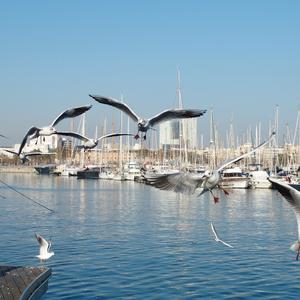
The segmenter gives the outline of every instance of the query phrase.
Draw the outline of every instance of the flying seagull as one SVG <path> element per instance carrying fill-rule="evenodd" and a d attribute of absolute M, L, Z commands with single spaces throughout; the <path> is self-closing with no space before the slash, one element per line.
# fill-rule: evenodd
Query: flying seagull
<path fill-rule="evenodd" d="M 50 153 L 34 152 L 30 152 L 26 153 L 22 152 L 23 153 L 17 154 L 19 153 L 11 150 L 5 149 L 3 149 L 7 152 L 13 154 L 17 156 L 19 156 L 19 158 L 22 164 L 25 164 L 23 163 L 27 162 L 31 160 L 27 157 L 33 156 L 46 155 L 54 155 L 54 153 Z"/>
<path fill-rule="evenodd" d="M 43 127 L 39 128 L 34 126 L 30 128 L 24 137 L 20 146 L 19 150 L 18 155 L 20 155 L 26 143 L 28 136 L 31 140 L 40 136 L 49 136 L 55 134 L 56 132 L 55 126 L 62 120 L 66 118 L 73 118 L 78 116 L 84 113 L 89 110 L 92 106 L 93 105 L 86 105 L 88 106 L 84 106 L 72 108 L 66 110 L 59 115 L 50 125 Z"/>
<path fill-rule="evenodd" d="M 212 222 L 209 224 L 211 225 L 211 229 L 214 235 L 215 241 L 218 242 L 222 243 L 223 244 L 228 247 L 232 248 L 234 247 L 220 239 Z"/>
<path fill-rule="evenodd" d="M 276 180 L 269 177 L 268 180 L 272 183 L 272 187 L 279 191 L 279 192 L 287 201 L 293 209 L 294 213 L 295 213 L 298 227 L 298 240 L 293 243 L 290 248 L 292 251 L 297 252 L 296 259 L 297 260 L 299 259 L 300 249 L 300 192 L 288 184 L 282 181 Z"/>
<path fill-rule="evenodd" d="M 48 243 L 41 235 L 35 234 L 37 240 L 40 246 L 40 254 L 36 256 L 42 261 L 46 260 L 48 259 L 54 255 L 54 252 L 49 252 L 51 247 L 51 242 Z"/>
<path fill-rule="evenodd" d="M 198 197 L 206 192 L 209 191 L 213 197 L 215 203 L 219 202 L 219 198 L 214 195 L 212 190 L 216 187 L 218 187 L 223 190 L 226 195 L 228 195 L 227 191 L 219 186 L 221 175 L 222 170 L 231 164 L 236 162 L 253 153 L 264 146 L 269 143 L 272 138 L 275 134 L 274 131 L 269 138 L 269 139 L 254 148 L 250 151 L 232 159 L 226 161 L 219 167 L 215 170 L 206 170 L 202 176 L 197 175 L 188 173 L 180 172 L 171 174 L 155 175 L 145 175 L 146 180 L 153 186 L 163 190 L 172 190 L 176 192 L 190 194 L 194 194 L 197 188 L 203 188 Z"/>
<path fill-rule="evenodd" d="M 122 111 L 128 115 L 132 120 L 136 122 L 138 127 L 138 131 L 135 136 L 135 140 L 139 138 L 139 132 L 144 132 L 144 139 L 146 139 L 146 132 L 154 126 L 161 122 L 173 119 L 191 118 L 196 117 L 202 116 L 207 110 L 191 109 L 172 109 L 163 111 L 153 117 L 148 119 L 144 119 L 140 117 L 126 104 L 119 101 L 115 99 L 99 96 L 93 95 L 88 95 L 98 102 L 104 104 L 112 106 Z"/>
<path fill-rule="evenodd" d="M 102 136 L 96 139 L 92 139 L 84 136 L 80 134 L 73 132 L 56 132 L 56 134 L 60 135 L 73 137 L 79 139 L 85 143 L 82 145 L 77 146 L 77 148 L 82 149 L 80 148 L 86 149 L 90 149 L 94 148 L 98 145 L 99 141 L 106 138 L 122 136 L 134 136 L 133 134 L 117 133 L 113 133 Z"/>

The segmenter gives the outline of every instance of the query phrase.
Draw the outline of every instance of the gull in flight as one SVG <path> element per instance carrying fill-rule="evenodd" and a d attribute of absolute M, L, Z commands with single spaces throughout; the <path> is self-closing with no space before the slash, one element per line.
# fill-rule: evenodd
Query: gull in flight
<path fill-rule="evenodd" d="M 139 138 L 139 132 L 144 132 L 144 139 L 146 139 L 146 133 L 149 129 L 153 129 L 153 125 L 154 126 L 161 122 L 173 119 L 191 118 L 196 117 L 202 116 L 207 110 L 191 109 L 174 109 L 166 110 L 158 114 L 153 117 L 148 119 L 144 119 L 140 117 L 126 104 L 119 101 L 115 99 L 99 96 L 93 95 L 88 95 L 98 102 L 104 104 L 112 106 L 122 111 L 127 114 L 130 118 L 136 122 L 138 127 L 138 132 L 135 136 L 135 140 Z"/>
<path fill-rule="evenodd" d="M 272 183 L 272 187 L 276 189 L 287 201 L 293 209 L 294 213 L 295 213 L 297 222 L 298 230 L 298 240 L 293 243 L 290 248 L 292 251 L 297 252 L 296 259 L 297 260 L 299 259 L 300 249 L 300 192 L 288 184 L 282 181 L 276 180 L 269 177 L 268 180 Z"/>
<path fill-rule="evenodd" d="M 60 135 L 73 137 L 79 139 L 85 143 L 82 145 L 77 146 L 77 148 L 81 149 L 82 148 L 86 150 L 87 149 L 91 149 L 95 148 L 98 144 L 100 140 L 107 138 L 113 137 L 124 136 L 134 136 L 133 134 L 117 133 L 113 133 L 102 136 L 96 139 L 92 139 L 84 136 L 80 134 L 73 132 L 56 132 L 56 134 Z"/>
<path fill-rule="evenodd" d="M 26 153 L 22 152 L 23 153 L 17 154 L 19 153 L 11 150 L 5 149 L 4 149 L 5 151 L 15 155 L 18 156 L 19 156 L 19 158 L 22 164 L 25 164 L 23 163 L 27 162 L 31 160 L 27 157 L 33 156 L 46 155 L 54 155 L 54 153 L 50 153 L 34 152 L 30 152 Z"/>
<path fill-rule="evenodd" d="M 228 247 L 232 248 L 234 247 L 220 239 L 212 222 L 209 224 L 211 225 L 211 229 L 214 235 L 215 241 L 218 242 L 222 243 L 223 244 Z"/>
<path fill-rule="evenodd" d="M 78 116 L 84 113 L 89 110 L 92 106 L 93 105 L 86 105 L 88 106 L 84 106 L 72 108 L 66 110 L 59 115 L 50 125 L 43 127 L 39 128 L 34 126 L 30 128 L 24 137 L 20 146 L 19 150 L 18 155 L 20 155 L 27 141 L 27 139 L 29 136 L 31 140 L 40 136 L 49 136 L 55 134 L 56 132 L 55 126 L 62 120 L 66 118 L 73 118 Z"/>
<path fill-rule="evenodd" d="M 213 194 L 213 189 L 216 187 L 220 188 L 227 195 L 229 195 L 227 191 L 219 186 L 219 183 L 221 179 L 221 174 L 222 170 L 231 164 L 236 162 L 253 153 L 264 146 L 270 142 L 275 133 L 274 131 L 269 138 L 269 139 L 252 149 L 252 150 L 237 157 L 226 161 L 219 167 L 215 170 L 206 170 L 202 176 L 199 175 L 181 172 L 170 174 L 156 175 L 145 175 L 146 180 L 153 186 L 160 189 L 165 190 L 172 190 L 180 193 L 191 194 L 195 193 L 197 188 L 201 188 L 202 190 L 198 196 L 200 196 L 206 192 L 210 192 L 216 204 L 220 199 Z"/>
<path fill-rule="evenodd" d="M 40 253 L 36 256 L 42 261 L 46 260 L 48 259 L 54 255 L 54 252 L 49 252 L 51 247 L 51 242 L 48 243 L 41 235 L 35 234 L 37 240 L 40 246 Z"/>

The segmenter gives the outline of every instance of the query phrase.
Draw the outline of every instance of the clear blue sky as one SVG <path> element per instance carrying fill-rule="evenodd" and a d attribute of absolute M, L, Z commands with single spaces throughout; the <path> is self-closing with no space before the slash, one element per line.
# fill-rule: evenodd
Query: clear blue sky
<path fill-rule="evenodd" d="M 10 137 L 12 143 L 20 140 L 31 125 L 43 126 L 48 124 L 63 110 L 70 107 L 90 103 L 95 104 L 88 114 L 88 125 L 101 124 L 104 114 L 108 115 L 112 112 L 118 117 L 116 110 L 99 104 L 88 97 L 89 93 L 119 98 L 123 93 L 125 102 L 131 105 L 136 112 L 146 117 L 151 116 L 164 109 L 174 107 L 176 100 L 176 67 L 180 68 L 184 107 L 213 109 L 216 121 L 221 129 L 228 128 L 232 115 L 236 131 L 240 132 L 261 120 L 265 133 L 269 122 L 274 118 L 275 105 L 279 105 L 279 115 L 281 127 L 288 123 L 293 131 L 300 103 L 300 1 L 254 1 L 156 1 L 70 1 L 0 1 L 0 132 Z M 207 129 L 209 118 L 208 114 L 199 121 L 203 131 Z"/>

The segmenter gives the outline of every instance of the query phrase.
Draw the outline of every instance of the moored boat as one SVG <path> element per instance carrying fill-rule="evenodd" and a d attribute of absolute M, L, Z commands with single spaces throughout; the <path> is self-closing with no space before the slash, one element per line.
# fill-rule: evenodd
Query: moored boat
<path fill-rule="evenodd" d="M 270 189 L 272 185 L 268 179 L 269 175 L 266 171 L 262 170 L 255 170 L 257 171 L 253 171 L 249 172 L 249 187 L 255 189 L 253 188 L 264 189 Z"/>
<path fill-rule="evenodd" d="M 82 170 L 77 171 L 77 178 L 80 179 L 99 179 L 100 168 L 98 167 L 87 167 L 84 169 L 80 169 Z"/>
<path fill-rule="evenodd" d="M 242 171 L 239 167 L 235 167 L 233 168 L 225 169 L 222 173 L 221 180 L 219 185 L 223 188 L 236 189 L 245 189 L 249 187 L 249 177 L 245 174 Z"/>
<path fill-rule="evenodd" d="M 34 167 L 34 168 L 39 175 L 47 175 L 51 174 L 56 167 L 56 165 L 54 164 L 49 164 L 45 165 L 42 165 Z"/>

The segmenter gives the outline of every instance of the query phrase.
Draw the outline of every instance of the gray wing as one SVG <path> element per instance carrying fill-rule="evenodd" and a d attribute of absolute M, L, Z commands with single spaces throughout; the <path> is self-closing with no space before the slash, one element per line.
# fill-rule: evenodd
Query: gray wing
<path fill-rule="evenodd" d="M 46 247 L 47 250 L 48 247 L 48 242 L 40 235 L 36 233 L 35 234 L 36 238 L 41 247 Z"/>
<path fill-rule="evenodd" d="M 55 134 L 66 136 L 68 136 L 79 139 L 86 142 L 87 141 L 91 140 L 90 139 L 80 134 L 73 132 L 56 132 Z"/>
<path fill-rule="evenodd" d="M 202 177 L 196 176 L 192 174 L 179 172 L 181 173 L 168 174 L 156 175 L 145 175 L 146 180 L 153 186 L 160 189 L 165 190 L 172 190 L 179 193 L 189 194 L 193 194 L 197 188 L 201 186 L 201 185 L 204 180 Z"/>
<path fill-rule="evenodd" d="M 276 189 L 289 203 L 291 205 L 292 205 L 295 210 L 299 213 L 300 213 L 300 192 L 286 183 L 283 182 L 278 180 L 273 179 L 269 177 L 268 180 L 272 183 L 272 187 Z"/>
<path fill-rule="evenodd" d="M 0 137 L 7 138 L 7 137 L 1 134 L 0 133 Z"/>
<path fill-rule="evenodd" d="M 211 229 L 213 233 L 216 240 L 219 240 L 219 238 L 217 234 L 216 230 L 212 222 L 209 224 L 211 225 Z"/>
<path fill-rule="evenodd" d="M 22 151 L 26 143 L 28 136 L 30 136 L 39 132 L 40 130 L 39 128 L 35 127 L 31 127 L 26 134 L 23 139 L 20 146 L 18 153 L 19 156 Z"/>
<path fill-rule="evenodd" d="M 298 228 L 298 239 L 300 239 L 300 192 L 286 183 L 282 182 L 278 180 L 275 180 L 269 177 L 268 180 L 272 183 L 272 187 L 276 189 L 287 201 L 290 204 L 294 211 L 296 216 Z"/>
<path fill-rule="evenodd" d="M 216 241 L 219 242 L 228 247 L 232 248 L 234 247 L 224 241 L 220 239 L 214 226 L 212 222 L 211 223 L 211 228 L 214 235 Z"/>
<path fill-rule="evenodd" d="M 93 105 L 86 105 L 88 106 L 84 106 L 72 108 L 68 109 L 60 114 L 52 123 L 50 126 L 53 127 L 57 124 L 62 120 L 66 118 L 71 118 L 76 117 L 84 113 L 89 110 L 92 106 Z"/>
<path fill-rule="evenodd" d="M 232 248 L 233 248 L 233 246 L 220 239 L 219 238 L 219 242 L 220 242 L 226 246 Z"/>
<path fill-rule="evenodd" d="M 150 126 L 153 126 L 158 123 L 169 120 L 173 119 L 192 118 L 201 116 L 206 113 L 206 110 L 192 109 L 172 109 L 170 110 L 166 110 L 149 119 L 148 121 Z"/>
<path fill-rule="evenodd" d="M 4 149 L 4 151 L 17 155 L 18 155 L 18 153 L 14 151 L 6 149 Z"/>
<path fill-rule="evenodd" d="M 48 243 L 41 235 L 35 234 L 37 240 L 40 246 L 40 255 L 45 255 L 47 253 L 49 245 Z"/>
<path fill-rule="evenodd" d="M 265 141 L 256 147 L 254 148 L 250 151 L 232 159 L 227 160 L 224 162 L 222 164 L 217 170 L 219 172 L 223 170 L 223 169 L 229 165 L 238 161 L 242 159 L 247 156 L 248 156 L 264 146 L 269 143 L 275 134 L 275 132 L 273 132 L 269 138 Z"/>
<path fill-rule="evenodd" d="M 26 158 L 28 156 L 45 155 L 51 155 L 55 153 L 49 153 L 35 152 L 28 152 L 30 153 L 25 153 Z"/>
<path fill-rule="evenodd" d="M 125 113 L 132 119 L 136 122 L 140 119 L 138 115 L 127 105 L 115 99 L 100 96 L 92 95 L 88 95 L 91 97 L 99 103 L 109 105 L 114 107 L 124 112 Z"/>
<path fill-rule="evenodd" d="M 111 133 L 100 137 L 97 139 L 98 141 L 106 138 L 121 136 L 134 136 L 133 134 L 121 133 Z"/>

